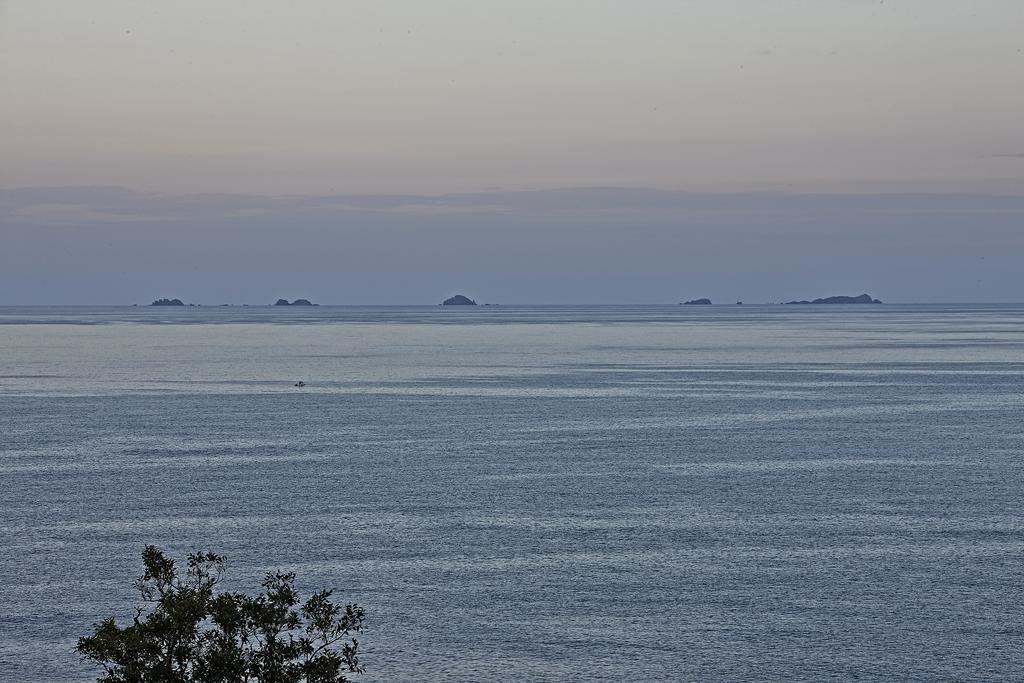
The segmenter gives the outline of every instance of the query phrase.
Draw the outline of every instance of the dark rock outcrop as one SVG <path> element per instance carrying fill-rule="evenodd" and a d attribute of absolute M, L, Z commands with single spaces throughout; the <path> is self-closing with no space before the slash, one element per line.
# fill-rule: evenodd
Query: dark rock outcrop
<path fill-rule="evenodd" d="M 873 299 L 869 294 L 863 294 L 858 296 L 835 296 L 815 299 L 810 301 L 804 300 L 786 302 L 789 304 L 881 304 L 881 300 Z"/>
<path fill-rule="evenodd" d="M 172 299 L 163 298 L 153 301 L 149 306 L 184 306 L 185 304 L 179 299 L 176 298 Z"/>
<path fill-rule="evenodd" d="M 697 298 L 699 299 L 690 300 L 682 303 L 684 305 L 711 305 L 712 301 L 707 298 Z"/>
<path fill-rule="evenodd" d="M 274 305 L 277 306 L 314 306 L 318 304 L 314 304 L 307 299 L 297 299 L 290 303 L 284 299 L 278 299 Z"/>
<path fill-rule="evenodd" d="M 441 302 L 445 306 L 458 305 L 477 305 L 475 301 L 461 294 L 457 294 Z"/>

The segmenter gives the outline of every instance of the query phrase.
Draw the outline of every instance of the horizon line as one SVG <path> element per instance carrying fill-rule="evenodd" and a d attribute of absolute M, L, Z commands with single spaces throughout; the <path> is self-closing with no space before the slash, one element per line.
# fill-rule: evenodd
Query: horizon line
<path fill-rule="evenodd" d="M 197 308 L 266 308 L 307 310 L 313 308 L 408 308 L 412 307 L 458 309 L 471 309 L 502 307 L 563 307 L 572 306 L 603 307 L 658 306 L 671 307 L 686 306 L 690 308 L 753 306 L 774 306 L 787 305 L 806 306 L 872 308 L 888 305 L 906 306 L 911 305 L 929 306 L 944 305 L 1024 305 L 1024 300 L 1018 301 L 901 301 L 887 300 L 877 304 L 857 304 L 799 303 L 795 301 L 772 301 L 699 304 L 691 305 L 684 302 L 633 302 L 611 303 L 579 302 L 540 303 L 518 302 L 487 302 L 470 305 L 446 305 L 440 303 L 313 303 L 309 305 L 277 305 L 273 303 L 185 303 L 181 305 L 154 305 L 150 303 L 34 303 L 16 304 L 0 303 L 0 308 L 136 308 L 170 310 Z"/>

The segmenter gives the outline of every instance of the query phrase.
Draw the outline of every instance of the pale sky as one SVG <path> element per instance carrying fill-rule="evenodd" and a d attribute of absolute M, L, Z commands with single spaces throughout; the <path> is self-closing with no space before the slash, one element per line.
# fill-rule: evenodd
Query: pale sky
<path fill-rule="evenodd" d="M 0 0 L 0 303 L 141 303 L 165 295 L 209 304 L 305 297 L 328 303 L 433 303 L 457 291 L 504 303 L 671 302 L 701 296 L 762 301 L 868 292 L 890 301 L 1024 301 L 1024 41 L 1024 3 L 1020 0 L 573 0 L 461 1 Z"/>
<path fill-rule="evenodd" d="M 1024 180 L 1024 159 L 1002 155 L 1024 154 L 1024 3 L 1019 0 L 646 0 L 607 2 L 592 0 L 271 1 L 0 0 L 0 78 L 4 100 L 0 131 L 0 186 L 115 185 L 147 190 L 311 193 L 475 190 L 492 186 L 534 188 L 599 184 L 694 190 L 783 189 L 836 190 L 895 181 L 919 188 L 1000 190 Z"/>

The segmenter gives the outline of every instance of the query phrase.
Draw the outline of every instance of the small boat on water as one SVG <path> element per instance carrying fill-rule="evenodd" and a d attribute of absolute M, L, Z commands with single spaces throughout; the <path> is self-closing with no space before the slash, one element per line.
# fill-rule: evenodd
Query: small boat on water
<path fill-rule="evenodd" d="M 295 387 L 302 387 L 306 386 L 306 383 L 303 381 L 299 381 L 294 384 Z"/>

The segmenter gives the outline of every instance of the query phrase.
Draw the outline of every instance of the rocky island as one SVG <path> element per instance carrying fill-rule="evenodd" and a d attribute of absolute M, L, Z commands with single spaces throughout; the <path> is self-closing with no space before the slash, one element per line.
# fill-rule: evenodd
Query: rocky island
<path fill-rule="evenodd" d="M 307 299 L 301 299 L 301 298 L 289 303 L 286 299 L 279 299 L 275 302 L 274 306 L 314 306 L 318 304 L 314 304 Z"/>
<path fill-rule="evenodd" d="M 707 298 L 692 299 L 694 300 L 685 301 L 682 305 L 711 305 L 712 301 Z"/>
<path fill-rule="evenodd" d="M 475 301 L 461 294 L 457 294 L 441 302 L 445 306 L 460 305 L 478 305 Z"/>
<path fill-rule="evenodd" d="M 883 302 L 873 298 L 869 295 L 865 293 L 858 296 L 834 296 L 815 299 L 811 301 L 804 300 L 787 302 L 787 304 L 880 304 Z"/>
<path fill-rule="evenodd" d="M 153 301 L 149 306 L 184 306 L 185 304 L 179 299 L 176 298 L 172 299 L 162 298 Z"/>

